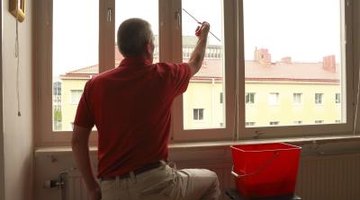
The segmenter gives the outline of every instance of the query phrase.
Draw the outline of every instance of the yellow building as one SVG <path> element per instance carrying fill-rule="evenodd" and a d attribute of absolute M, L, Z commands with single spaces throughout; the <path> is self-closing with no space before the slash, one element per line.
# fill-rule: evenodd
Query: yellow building
<path fill-rule="evenodd" d="M 246 92 L 245 96 L 246 108 L 246 126 L 253 126 L 286 125 L 328 123 L 338 123 L 343 120 L 341 110 L 341 91 L 338 66 L 333 55 L 324 57 L 323 62 L 311 63 L 298 63 L 292 62 L 290 57 L 286 57 L 278 62 L 271 62 L 271 56 L 267 49 L 255 49 L 255 61 L 247 61 L 245 64 L 245 72 L 246 82 L 245 88 Z"/>
<path fill-rule="evenodd" d="M 271 56 L 267 49 L 255 49 L 254 60 L 245 62 L 245 84 L 246 92 L 245 96 L 246 108 L 246 126 L 269 126 L 326 123 L 338 123 L 342 121 L 341 108 L 341 88 L 339 82 L 339 74 L 334 56 L 323 57 L 323 62 L 311 63 L 300 63 L 292 62 L 290 57 L 286 57 L 278 62 L 271 62 Z M 215 128 L 224 127 L 225 99 L 223 80 L 223 70 L 221 56 L 221 51 L 220 47 L 209 46 L 203 65 L 199 72 L 193 77 L 183 98 L 184 129 Z M 62 85 L 61 100 L 62 122 L 62 130 L 71 130 L 76 108 L 86 81 L 99 72 L 96 65 L 65 73 L 61 78 Z M 184 60 L 190 55 L 191 47 L 184 47 Z M 117 65 L 122 59 L 121 55 L 117 54 Z"/>

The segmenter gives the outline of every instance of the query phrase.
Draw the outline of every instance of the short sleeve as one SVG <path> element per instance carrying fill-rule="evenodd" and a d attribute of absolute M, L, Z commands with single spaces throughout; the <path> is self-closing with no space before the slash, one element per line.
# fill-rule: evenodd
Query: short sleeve
<path fill-rule="evenodd" d="M 183 63 L 179 64 L 170 64 L 170 81 L 175 92 L 175 95 L 179 95 L 185 92 L 187 89 L 191 76 L 190 65 L 189 67 L 188 63 Z"/>
<path fill-rule="evenodd" d="M 81 97 L 77 108 L 74 124 L 81 127 L 87 128 L 91 128 L 94 126 L 94 122 L 93 113 L 91 112 L 89 100 L 89 87 L 91 79 L 86 84 L 84 88 L 84 91 Z"/>

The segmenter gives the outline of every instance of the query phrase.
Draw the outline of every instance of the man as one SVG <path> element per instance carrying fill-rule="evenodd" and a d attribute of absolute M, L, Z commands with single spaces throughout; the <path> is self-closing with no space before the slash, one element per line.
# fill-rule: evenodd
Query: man
<path fill-rule="evenodd" d="M 198 37 L 198 42 L 190 58 L 188 63 L 175 64 L 171 63 L 159 63 L 153 64 L 154 38 L 148 22 L 141 19 L 133 18 L 125 21 L 120 25 L 117 35 L 118 47 L 124 58 L 118 67 L 94 77 L 86 83 L 83 94 L 79 103 L 74 123 L 72 146 L 76 163 L 83 176 L 85 184 L 89 192 L 90 199 L 116 200 L 120 199 L 129 200 L 178 200 L 218 199 L 220 193 L 217 175 L 213 172 L 205 169 L 192 169 L 176 170 L 167 165 L 169 135 L 171 116 L 171 105 L 175 97 L 185 92 L 190 79 L 200 68 L 203 62 L 210 25 L 205 21 L 196 29 L 195 33 Z M 100 181 L 100 186 L 92 172 L 89 156 L 88 138 L 94 124 L 98 131 L 98 177 Z"/>

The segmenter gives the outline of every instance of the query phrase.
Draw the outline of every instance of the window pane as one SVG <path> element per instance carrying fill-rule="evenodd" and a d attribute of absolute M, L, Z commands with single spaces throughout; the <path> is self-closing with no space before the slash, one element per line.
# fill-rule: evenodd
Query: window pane
<path fill-rule="evenodd" d="M 70 90 L 71 97 L 71 101 L 70 104 L 75 104 L 77 105 L 79 103 L 81 96 L 83 92 L 83 90 Z"/>
<path fill-rule="evenodd" d="M 53 91 L 53 131 L 67 131 L 72 130 L 72 123 L 74 119 L 78 100 L 86 81 L 93 75 L 98 73 L 98 34 L 99 30 L 98 26 L 99 22 L 98 20 L 99 0 L 53 0 L 53 47 L 52 51 Z"/>
<path fill-rule="evenodd" d="M 117 67 L 123 58 L 119 52 L 117 48 L 117 36 L 116 38 L 118 28 L 120 24 L 124 21 L 129 18 L 140 18 L 145 20 L 149 22 L 155 38 L 154 62 L 159 62 L 159 18 L 158 9 L 159 5 L 158 0 L 116 0 L 115 3 L 116 10 L 115 17 L 115 64 Z"/>
<path fill-rule="evenodd" d="M 208 36 L 208 44 L 203 64 L 200 70 L 190 81 L 190 83 L 186 92 L 183 96 L 183 107 L 184 129 L 188 130 L 193 129 L 224 128 L 225 124 L 225 117 L 224 113 L 226 98 L 225 100 L 226 95 L 224 89 L 224 82 L 223 47 L 223 33 L 222 29 L 223 23 L 222 0 L 182 0 L 182 6 L 183 10 L 182 15 L 182 35 L 183 61 L 187 62 L 197 42 L 197 39 L 195 35 L 195 30 L 198 25 L 197 21 L 208 21 L 212 27 Z M 203 107 L 198 116 L 202 118 L 202 123 L 194 123 L 193 116 L 193 108 Z M 219 102 L 218 97 L 219 94 L 223 94 L 224 99 Z"/>
<path fill-rule="evenodd" d="M 298 105 L 302 103 L 302 94 L 300 93 L 294 93 L 293 96 L 293 103 L 296 105 Z"/>
<path fill-rule="evenodd" d="M 332 124 L 340 119 L 341 123 L 346 123 L 346 108 L 344 100 L 340 101 L 340 96 L 345 98 L 345 83 L 343 79 L 345 72 L 345 59 L 342 41 L 343 33 L 342 0 L 243 0 L 244 14 L 245 73 L 245 95 L 250 91 L 257 93 L 257 100 L 254 107 L 246 103 L 246 122 L 255 122 L 257 127 L 268 127 L 270 121 L 270 126 L 277 126 L 327 124 Z M 338 100 L 334 101 L 334 94 L 338 94 Z M 272 120 L 276 115 L 276 123 Z"/>

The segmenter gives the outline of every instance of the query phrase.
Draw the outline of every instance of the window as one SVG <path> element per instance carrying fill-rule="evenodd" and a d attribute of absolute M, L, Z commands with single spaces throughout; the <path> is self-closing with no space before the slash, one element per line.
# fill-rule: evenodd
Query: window
<path fill-rule="evenodd" d="M 115 36 L 115 45 L 117 37 L 116 36 L 118 27 L 123 21 L 129 18 L 134 18 L 132 17 L 141 18 L 147 20 L 151 25 L 151 26 L 155 39 L 154 46 L 155 44 L 154 55 L 154 62 L 159 62 L 159 19 L 158 21 L 159 15 L 159 4 L 157 0 L 127 0 L 125 1 L 115 1 L 115 19 L 114 30 Z M 119 64 L 122 59 L 122 57 L 116 48 L 115 53 L 115 68 Z"/>
<path fill-rule="evenodd" d="M 53 0 L 53 5 L 52 38 L 53 36 L 52 45 L 52 81 L 54 85 L 60 83 L 59 91 L 53 91 L 53 95 L 60 94 L 61 102 L 59 105 L 53 103 L 53 107 L 59 106 L 59 113 L 62 117 L 59 122 L 63 126 L 53 127 L 55 131 L 68 131 L 72 130 L 71 124 L 74 120 L 76 108 L 82 94 L 83 87 L 87 79 L 99 72 L 98 56 L 99 50 L 99 20 L 97 16 L 99 12 L 99 6 L 97 1 L 78 0 L 74 1 L 70 0 Z M 82 13 L 80 16 L 77 9 L 82 6 Z M 54 116 L 54 121 L 59 119 Z M 75 76 L 78 79 L 70 79 Z M 79 21 L 84 22 L 79 25 Z M 65 30 L 72 30 L 70 31 L 63 31 Z M 73 6 L 68 6 L 70 4 Z"/>
<path fill-rule="evenodd" d="M 254 104 L 255 102 L 255 93 L 246 93 L 246 97 L 245 95 L 246 99 L 245 100 L 246 104 Z"/>
<path fill-rule="evenodd" d="M 315 104 L 322 104 L 323 102 L 323 93 L 315 93 Z"/>
<path fill-rule="evenodd" d="M 302 104 L 302 93 L 293 93 L 293 104 L 298 105 Z"/>
<path fill-rule="evenodd" d="M 315 124 L 320 124 L 324 123 L 324 120 L 315 120 Z"/>
<path fill-rule="evenodd" d="M 341 102 L 341 98 L 340 93 L 336 93 L 335 96 L 335 102 L 336 104 L 340 104 Z"/>
<path fill-rule="evenodd" d="M 315 135 L 344 134 L 352 130 L 355 110 L 352 104 L 355 100 L 353 84 L 359 62 L 351 56 L 360 54 L 358 44 L 354 42 L 360 40 L 356 31 L 359 27 L 357 18 L 348 11 L 360 9 L 358 4 L 346 4 L 344 0 L 292 0 L 251 0 L 235 1 L 213 0 L 126 0 L 122 1 L 108 0 L 48 0 L 34 2 L 34 30 L 36 54 L 34 54 L 36 120 L 37 145 L 67 145 L 70 137 L 71 123 L 74 118 L 77 98 L 86 81 L 95 75 L 118 65 L 122 58 L 116 48 L 116 28 L 126 18 L 135 16 L 147 19 L 151 23 L 155 36 L 155 61 L 168 62 L 183 62 L 188 60 L 196 42 L 194 32 L 198 21 L 208 21 L 211 25 L 211 33 L 208 40 L 208 46 L 202 68 L 191 80 L 187 92 L 173 102 L 173 127 L 172 138 L 173 142 L 182 141 L 223 140 L 236 138 L 247 139 L 266 137 L 286 137 L 303 136 L 304 132 Z M 91 144 L 96 144 L 96 134 L 92 134 Z"/>
<path fill-rule="evenodd" d="M 204 110 L 203 108 L 199 108 L 197 109 L 193 109 L 193 120 L 204 120 Z"/>
<path fill-rule="evenodd" d="M 278 105 L 279 103 L 279 93 L 269 93 L 269 95 L 268 102 L 270 106 Z"/>
<path fill-rule="evenodd" d="M 71 96 L 70 100 L 70 104 L 75 104 L 77 105 L 79 103 L 81 96 L 83 92 L 83 90 L 70 90 Z"/>
<path fill-rule="evenodd" d="M 196 26 L 198 26 L 198 21 L 208 20 L 211 25 L 211 32 L 208 38 L 208 46 L 205 55 L 203 65 L 199 72 L 193 76 L 183 97 L 183 125 L 185 130 L 198 129 L 198 126 L 194 127 L 189 119 L 191 119 L 191 110 L 187 109 L 196 106 L 200 101 L 206 110 L 207 110 L 205 118 L 211 120 L 206 123 L 204 123 L 202 129 L 208 129 L 221 128 L 220 123 L 225 123 L 225 105 L 216 101 L 216 95 L 220 93 L 225 94 L 224 88 L 224 84 L 225 75 L 223 74 L 224 64 L 224 58 L 223 51 L 224 47 L 223 40 L 223 34 L 222 27 L 223 21 L 222 0 L 198 0 L 195 4 L 193 0 L 181 0 L 182 9 L 182 39 L 182 48 L 193 50 L 196 44 L 197 39 L 194 33 Z M 186 62 L 190 58 L 182 54 L 182 60 Z M 207 12 L 200 12 L 199 10 L 202 6 L 206 7 Z"/>
<path fill-rule="evenodd" d="M 255 122 L 246 122 L 246 126 L 248 127 L 253 126 L 255 126 Z"/>
<path fill-rule="evenodd" d="M 330 1 L 322 0 L 313 1 L 309 0 L 296 0 L 292 1 L 282 0 L 243 0 L 242 6 L 243 10 L 244 38 L 243 42 L 244 56 L 244 65 L 239 67 L 245 71 L 239 74 L 244 78 L 245 88 L 240 85 L 240 92 L 247 96 L 250 90 L 256 92 L 257 98 L 254 108 L 247 107 L 248 101 L 245 97 L 245 114 L 244 121 L 252 121 L 256 122 L 255 126 L 250 129 L 245 122 L 245 127 L 240 129 L 240 138 L 255 139 L 259 132 L 270 137 L 283 136 L 301 136 L 305 130 L 316 135 L 335 133 L 343 133 L 352 129 L 353 117 L 350 102 L 354 97 L 351 89 L 352 85 L 351 80 L 353 79 L 351 59 L 347 60 L 352 50 L 350 46 L 345 46 L 346 37 L 352 34 L 350 29 L 345 30 L 345 25 L 351 23 L 346 13 L 353 8 L 343 0 L 334 0 Z M 320 17 L 317 10 L 326 5 L 328 9 Z M 334 93 L 338 93 L 335 98 L 336 104 L 328 99 L 334 99 Z M 269 122 L 279 122 L 275 128 Z M 323 119 L 322 123 L 318 123 L 317 119 Z M 289 126 L 291 126 L 291 133 L 287 132 Z M 339 123 L 333 124 L 336 119 Z M 323 24 L 327 24 L 325 30 Z"/>
<path fill-rule="evenodd" d="M 268 123 L 271 125 L 272 126 L 279 125 L 279 121 L 272 121 Z"/>

